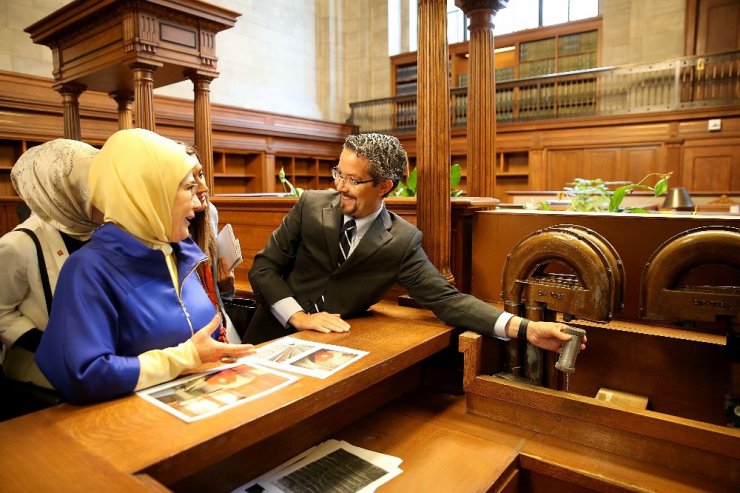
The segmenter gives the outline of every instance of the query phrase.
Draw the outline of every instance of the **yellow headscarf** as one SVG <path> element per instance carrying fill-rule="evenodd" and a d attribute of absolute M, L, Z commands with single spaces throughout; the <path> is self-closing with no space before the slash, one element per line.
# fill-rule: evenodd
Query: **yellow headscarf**
<path fill-rule="evenodd" d="M 105 213 L 105 221 L 114 223 L 151 247 L 161 247 L 170 243 L 172 207 L 180 182 L 194 169 L 183 145 L 145 129 L 125 129 L 113 134 L 95 157 L 89 175 L 89 183 L 93 205 Z"/>

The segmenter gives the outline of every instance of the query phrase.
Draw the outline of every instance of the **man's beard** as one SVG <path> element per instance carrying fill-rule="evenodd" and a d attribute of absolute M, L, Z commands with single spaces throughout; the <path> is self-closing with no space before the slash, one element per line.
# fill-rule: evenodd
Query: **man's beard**
<path fill-rule="evenodd" d="M 351 207 L 340 200 L 340 207 L 345 215 L 353 217 L 357 210 L 357 202 L 356 198 L 351 196 L 347 195 L 340 194 L 340 198 L 343 197 L 348 197 L 353 201 Z"/>

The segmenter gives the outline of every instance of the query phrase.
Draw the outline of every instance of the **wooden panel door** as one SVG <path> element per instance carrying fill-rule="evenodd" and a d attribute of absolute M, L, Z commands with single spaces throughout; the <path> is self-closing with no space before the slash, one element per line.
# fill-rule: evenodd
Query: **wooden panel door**
<path fill-rule="evenodd" d="M 595 149 L 586 149 L 586 155 L 585 168 L 581 176 L 586 179 L 593 179 L 600 178 L 606 181 L 620 180 L 624 179 L 624 173 L 621 164 L 619 149 L 611 148 L 599 148 Z"/>
<path fill-rule="evenodd" d="M 740 145 L 717 145 L 704 147 L 688 147 L 684 149 L 682 176 L 683 185 L 691 192 L 702 191 L 710 191 L 723 192 L 740 190 Z"/>
<path fill-rule="evenodd" d="M 696 36 L 696 54 L 699 55 L 726 52 L 740 49 L 740 2 L 736 0 L 699 0 L 697 11 Z"/>
<path fill-rule="evenodd" d="M 602 179 L 606 181 L 619 181 L 628 180 L 636 183 L 640 181 L 647 175 L 654 172 L 663 172 L 663 163 L 660 152 L 660 145 L 634 147 L 573 149 L 553 150 L 548 151 L 547 168 L 547 190 L 559 190 L 578 177 L 586 179 Z"/>
<path fill-rule="evenodd" d="M 581 149 L 556 149 L 547 152 L 547 160 L 546 171 L 547 175 L 546 186 L 546 190 L 561 190 L 576 178 L 592 178 L 584 175 L 585 150 Z"/>
<path fill-rule="evenodd" d="M 638 183 L 650 173 L 663 172 L 663 164 L 660 155 L 660 146 L 656 145 L 654 146 L 636 147 L 624 148 L 622 152 L 623 156 L 624 167 L 626 172 L 622 177 L 616 179 L 623 179 Z M 656 180 L 649 180 L 647 184 L 653 184 Z"/>

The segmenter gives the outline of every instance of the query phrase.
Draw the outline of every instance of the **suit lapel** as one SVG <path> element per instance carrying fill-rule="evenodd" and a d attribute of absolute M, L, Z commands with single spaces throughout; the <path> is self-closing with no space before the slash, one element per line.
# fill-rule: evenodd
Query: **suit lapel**
<path fill-rule="evenodd" d="M 339 235 L 341 222 L 343 216 L 338 207 L 339 203 L 338 197 L 331 202 L 330 206 L 322 209 L 322 222 L 327 248 L 332 266 L 336 267 L 338 262 L 339 248 Z"/>

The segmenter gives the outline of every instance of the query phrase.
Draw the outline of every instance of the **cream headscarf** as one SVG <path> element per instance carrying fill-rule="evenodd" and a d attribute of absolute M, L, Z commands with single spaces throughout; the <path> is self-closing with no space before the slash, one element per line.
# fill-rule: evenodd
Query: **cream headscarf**
<path fill-rule="evenodd" d="M 172 140 L 145 129 L 129 129 L 118 131 L 111 136 L 94 159 L 90 172 L 89 182 L 93 204 L 105 213 L 105 221 L 114 223 L 151 247 L 169 246 L 171 231 L 172 208 L 179 184 L 193 168 L 184 147 Z"/>
<path fill-rule="evenodd" d="M 93 158 L 99 151 L 90 145 L 76 140 L 57 139 L 29 149 L 21 156 L 11 171 L 11 179 L 16 192 L 39 218 L 68 235 L 81 240 L 89 240 L 91 232 L 98 226 L 92 220 L 92 211 L 88 181 L 88 176 Z"/>

